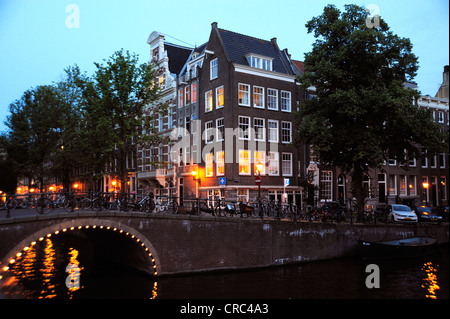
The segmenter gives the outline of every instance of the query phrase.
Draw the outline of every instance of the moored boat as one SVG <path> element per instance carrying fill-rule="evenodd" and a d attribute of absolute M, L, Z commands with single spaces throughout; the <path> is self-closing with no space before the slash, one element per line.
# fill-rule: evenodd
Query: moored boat
<path fill-rule="evenodd" d="M 360 240 L 359 245 L 361 257 L 364 259 L 386 259 L 409 258 L 420 257 L 430 255 L 436 253 L 437 244 L 437 240 L 430 237 L 413 237 L 411 238 L 373 242 Z"/>

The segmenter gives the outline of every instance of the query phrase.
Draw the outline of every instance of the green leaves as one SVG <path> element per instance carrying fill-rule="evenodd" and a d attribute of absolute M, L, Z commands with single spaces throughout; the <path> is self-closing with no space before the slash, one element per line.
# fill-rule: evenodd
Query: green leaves
<path fill-rule="evenodd" d="M 419 93 L 404 86 L 404 81 L 413 79 L 418 69 L 417 57 L 412 53 L 412 46 L 409 39 L 399 37 L 391 32 L 386 22 L 381 19 L 379 28 L 368 28 L 365 23 L 368 13 L 364 8 L 353 5 L 346 5 L 344 13 L 332 5 L 328 5 L 320 16 L 314 18 L 306 24 L 309 33 L 313 32 L 317 39 L 311 51 L 305 55 L 305 73 L 298 78 L 303 89 L 314 86 L 317 98 L 303 102 L 296 117 L 297 132 L 295 137 L 296 143 L 311 145 L 323 164 L 335 165 L 352 174 L 360 174 L 380 165 L 389 158 L 395 158 L 400 163 L 406 163 L 411 156 L 420 157 L 421 145 L 433 152 L 445 148 L 442 135 L 439 128 L 424 111 L 413 104 Z M 362 180 L 359 176 L 356 180 Z"/>
<path fill-rule="evenodd" d="M 167 112 L 167 104 L 159 102 L 160 90 L 155 84 L 155 67 L 150 64 L 139 64 L 137 55 L 121 50 L 116 52 L 103 64 L 95 63 L 97 70 L 92 77 L 83 74 L 77 66 L 70 67 L 65 70 L 66 76 L 64 80 L 53 85 L 41 86 L 26 91 L 21 98 L 10 105 L 11 114 L 5 123 L 10 129 L 2 140 L 3 147 L 7 152 L 9 161 L 14 163 L 19 175 L 40 179 L 53 176 L 61 179 L 66 189 L 69 187 L 71 175 L 76 168 L 83 168 L 86 177 L 96 180 L 106 173 L 116 173 L 124 181 L 128 171 L 126 163 L 127 156 L 132 156 L 136 143 L 145 143 L 156 139 L 153 129 L 154 117 L 147 111 L 150 107 L 156 110 L 153 114 Z M 118 163 L 113 167 L 111 163 Z"/>

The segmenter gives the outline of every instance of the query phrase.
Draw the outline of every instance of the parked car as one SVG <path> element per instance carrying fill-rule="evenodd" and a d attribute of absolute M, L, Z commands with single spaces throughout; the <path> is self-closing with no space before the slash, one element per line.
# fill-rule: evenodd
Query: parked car
<path fill-rule="evenodd" d="M 417 216 L 409 207 L 405 205 L 394 204 L 392 205 L 387 205 L 388 220 L 395 222 L 410 222 L 414 223 L 418 221 L 418 217 Z"/>
<path fill-rule="evenodd" d="M 430 208 L 425 206 L 413 206 L 412 209 L 418 217 L 418 221 L 429 222 L 436 222 L 441 223 L 442 221 L 442 216 L 432 212 Z"/>
<path fill-rule="evenodd" d="M 440 216 L 442 216 L 442 220 L 444 221 L 448 221 L 449 211 L 449 206 L 439 206 L 433 210 L 434 213 Z"/>

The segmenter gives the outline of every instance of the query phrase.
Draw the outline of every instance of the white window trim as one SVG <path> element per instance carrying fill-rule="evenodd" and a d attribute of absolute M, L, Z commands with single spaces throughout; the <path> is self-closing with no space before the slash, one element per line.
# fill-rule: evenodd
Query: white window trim
<path fill-rule="evenodd" d="M 243 149 L 239 149 L 239 159 L 238 163 L 239 175 L 241 175 L 250 176 L 251 174 L 251 151 L 249 150 Z M 243 152 L 247 152 L 248 156 L 248 166 L 247 164 L 248 169 L 248 173 L 241 173 L 240 167 L 241 165 L 241 161 L 240 163 L 241 157 L 241 151 Z"/>
<path fill-rule="evenodd" d="M 225 104 L 224 102 L 224 105 L 220 106 L 218 105 L 219 103 L 219 92 L 218 94 L 219 89 L 223 89 L 223 94 L 222 92 L 223 98 L 223 102 L 225 97 L 224 87 L 223 85 L 218 87 L 217 87 L 215 91 L 216 93 L 216 109 L 220 109 L 224 107 Z"/>
<path fill-rule="evenodd" d="M 266 138 L 266 134 L 265 119 L 263 118 L 259 118 L 255 117 L 253 118 L 253 122 L 254 140 L 256 141 L 260 141 L 264 142 Z M 257 120 L 262 120 L 262 125 L 263 123 L 262 130 L 262 139 L 258 139 L 257 137 L 255 121 Z"/>
<path fill-rule="evenodd" d="M 283 152 L 281 158 L 281 163 L 282 175 L 285 176 L 293 176 L 293 153 L 287 152 Z M 286 174 L 283 169 L 283 155 L 285 154 L 290 154 L 290 174 Z"/>
<path fill-rule="evenodd" d="M 207 113 L 213 111 L 214 105 L 214 101 L 213 101 L 212 102 L 212 108 L 213 109 L 209 110 L 209 105 L 208 96 L 209 92 L 211 95 L 211 99 L 214 100 L 213 99 L 213 95 L 212 90 L 208 90 L 210 91 L 205 92 L 205 113 Z"/>
<path fill-rule="evenodd" d="M 292 143 L 292 122 L 286 121 L 282 121 L 281 124 L 281 142 L 284 144 L 288 144 Z M 283 141 L 283 123 L 289 123 L 290 127 L 289 131 L 290 131 L 289 137 L 289 141 Z"/>
<path fill-rule="evenodd" d="M 243 106 L 250 107 L 251 95 L 251 89 L 249 84 L 242 83 L 238 83 L 238 105 Z M 248 89 L 248 104 L 242 103 L 239 100 L 239 96 L 240 88 L 241 84 L 242 86 L 246 86 Z"/>
<path fill-rule="evenodd" d="M 292 95 L 290 91 L 281 90 L 280 95 L 280 108 L 282 112 L 292 113 Z M 289 109 L 285 110 L 283 110 L 283 109 L 283 93 L 288 93 L 289 95 L 289 105 L 288 103 Z M 284 99 L 286 99 L 285 97 Z"/>
<path fill-rule="evenodd" d="M 264 109 L 265 107 L 265 91 L 264 87 L 257 86 L 253 86 L 253 107 L 255 108 Z M 255 88 L 258 89 L 262 89 L 262 106 L 257 106 L 255 103 L 255 97 L 254 99 L 255 92 Z"/>
<path fill-rule="evenodd" d="M 267 129 L 268 131 L 268 142 L 272 142 L 277 143 L 279 142 L 279 121 L 277 120 L 268 119 Z M 271 137 L 270 132 L 271 128 L 269 127 L 269 123 L 276 123 L 276 140 L 272 140 L 270 139 Z M 273 127 L 272 130 L 275 130 Z"/>
<path fill-rule="evenodd" d="M 268 168 L 268 175 L 271 176 L 279 176 L 280 174 L 280 163 L 279 152 L 273 152 L 269 151 L 268 160 L 269 163 Z M 274 164 L 272 167 L 271 163 L 270 156 L 271 153 L 276 154 L 276 160 L 277 166 L 276 164 L 277 170 L 277 174 L 271 173 L 270 168 L 275 166 Z"/>
<path fill-rule="evenodd" d="M 238 116 L 238 136 L 239 140 L 250 140 L 251 138 L 251 118 L 247 116 Z M 241 137 L 240 120 L 241 118 L 245 118 L 248 119 L 248 136 L 247 138 L 243 137 Z"/>
<path fill-rule="evenodd" d="M 218 78 L 218 58 L 216 58 L 210 61 L 210 80 L 214 80 L 214 79 Z M 215 62 L 217 63 L 215 69 L 216 67 L 217 73 L 216 71 L 216 75 L 217 76 L 213 77 L 213 63 Z"/>
<path fill-rule="evenodd" d="M 224 125 L 225 121 L 224 123 L 224 118 L 222 117 L 217 119 L 216 120 L 216 141 L 224 141 L 225 129 Z M 219 125 L 219 121 L 222 120 L 223 122 L 224 131 L 222 135 L 223 136 L 220 136 Z"/>
<path fill-rule="evenodd" d="M 268 110 L 277 111 L 279 110 L 279 96 L 278 89 L 270 88 L 268 88 L 267 91 L 267 108 Z M 275 98 L 276 103 L 276 107 L 274 108 L 270 108 L 269 105 L 269 90 L 274 90 L 276 93 L 276 100 Z M 272 97 L 274 96 L 272 95 L 271 95 Z"/>
<path fill-rule="evenodd" d="M 257 159 L 257 153 L 261 153 L 262 155 L 261 164 L 263 164 L 263 167 L 261 172 L 261 176 L 266 175 L 266 156 L 265 151 L 259 150 L 255 150 L 254 153 L 254 172 L 255 176 L 258 175 L 256 163 L 257 165 L 260 160 Z"/>
<path fill-rule="evenodd" d="M 214 132 L 214 125 L 213 121 L 208 121 L 206 122 L 205 123 L 204 136 L 205 144 L 210 144 L 214 142 L 214 134 L 209 134 L 209 132 L 215 133 Z M 209 139 L 212 135 L 213 136 L 213 140 L 209 141 Z M 211 123 L 211 127 L 209 128 L 208 129 L 208 124 Z"/>
<path fill-rule="evenodd" d="M 225 155 L 223 150 L 219 151 L 216 151 L 216 175 L 219 176 L 224 176 L 225 174 Z M 219 162 L 218 152 L 219 153 L 223 152 L 223 160 Z M 223 166 L 224 170 L 224 173 L 219 173 L 219 166 Z"/>

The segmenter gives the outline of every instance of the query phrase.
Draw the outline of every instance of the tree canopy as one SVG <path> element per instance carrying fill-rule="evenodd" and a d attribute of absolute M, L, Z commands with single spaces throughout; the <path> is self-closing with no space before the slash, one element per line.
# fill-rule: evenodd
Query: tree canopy
<path fill-rule="evenodd" d="M 418 59 L 412 52 L 412 45 L 409 39 L 400 37 L 394 34 L 383 19 L 379 18 L 379 25 L 376 29 L 372 24 L 366 24 L 368 13 L 364 8 L 354 5 L 346 5 L 343 13 L 333 5 L 327 5 L 320 16 L 315 17 L 306 24 L 308 33 L 313 33 L 316 39 L 311 52 L 305 54 L 304 66 L 306 70 L 299 80 L 303 89 L 313 86 L 316 90 L 315 97 L 302 103 L 296 118 L 295 142 L 310 145 L 319 157 L 321 163 L 339 167 L 352 176 L 354 194 L 358 200 L 359 208 L 363 205 L 362 182 L 363 174 L 371 168 L 381 166 L 389 159 L 396 159 L 399 164 L 408 163 L 409 158 L 420 158 L 423 146 L 430 155 L 446 149 L 447 137 L 432 119 L 430 112 L 417 106 L 418 91 L 404 84 L 408 81 L 412 81 L 418 70 Z"/>
<path fill-rule="evenodd" d="M 81 168 L 85 177 L 95 181 L 107 173 L 117 174 L 121 181 L 124 190 L 128 171 L 127 161 L 133 154 L 137 143 L 149 143 L 155 140 L 156 136 L 153 123 L 155 114 L 167 113 L 167 104 L 160 101 L 160 88 L 155 85 L 155 69 L 153 64 L 139 64 L 137 55 L 121 50 L 115 52 L 104 64 L 94 63 L 97 69 L 94 75 L 89 76 L 81 72 L 78 66 L 70 67 L 65 70 L 65 77 L 62 81 L 48 85 L 37 86 L 26 91 L 21 98 L 10 104 L 10 113 L 5 123 L 9 130 L 2 136 L 0 148 L 6 153 L 6 159 L 2 161 L 8 164 L 11 170 L 18 176 L 41 181 L 41 187 L 44 178 L 57 177 L 62 181 L 65 189 L 69 188 L 71 174 L 75 168 Z M 150 105 L 156 112 L 149 112 Z"/>

